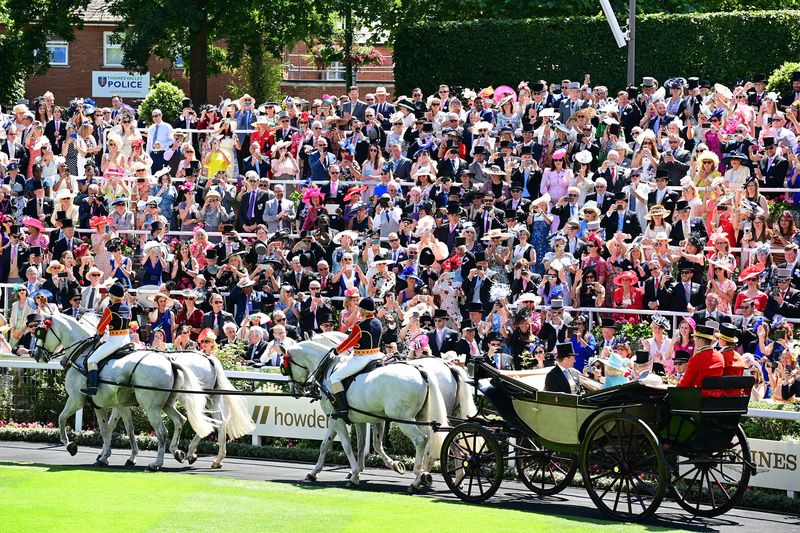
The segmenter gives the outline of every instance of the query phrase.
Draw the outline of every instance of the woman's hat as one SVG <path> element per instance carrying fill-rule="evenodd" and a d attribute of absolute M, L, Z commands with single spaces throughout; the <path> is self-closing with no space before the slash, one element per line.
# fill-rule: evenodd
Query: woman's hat
<path fill-rule="evenodd" d="M 205 198 L 210 198 L 208 197 L 216 196 L 217 198 L 221 198 L 221 196 L 219 192 L 215 189 L 211 189 L 206 193 Z"/>
<path fill-rule="evenodd" d="M 269 126 L 270 124 L 269 118 L 265 115 L 260 115 L 256 120 L 256 121 L 251 123 L 251 126 L 256 127 L 259 125 L 264 125 Z"/>
<path fill-rule="evenodd" d="M 715 260 L 709 260 L 709 264 L 715 268 L 720 268 L 726 271 L 731 274 L 734 272 L 734 265 L 723 259 L 719 259 Z"/>
<path fill-rule="evenodd" d="M 368 186 L 366 184 L 361 186 L 354 186 L 349 188 L 346 193 L 343 200 L 344 202 L 348 202 L 355 198 L 360 197 L 361 193 L 367 190 Z"/>
<path fill-rule="evenodd" d="M 752 278 L 756 278 L 763 272 L 765 268 L 763 264 L 755 264 L 757 265 L 752 265 L 744 269 L 739 276 L 738 281 L 741 282 L 747 281 L 747 280 Z"/>
<path fill-rule="evenodd" d="M 503 240 L 506 240 L 510 238 L 510 234 L 505 232 L 498 228 L 494 228 L 485 233 L 481 240 L 487 241 L 498 237 Z"/>
<path fill-rule="evenodd" d="M 106 216 L 92 216 L 89 223 L 90 228 L 95 228 L 102 224 L 108 225 L 113 223 L 113 218 Z"/>
<path fill-rule="evenodd" d="M 430 340 L 425 333 L 420 333 L 411 340 L 409 347 L 413 350 L 420 350 L 425 348 L 429 346 Z"/>
<path fill-rule="evenodd" d="M 214 341 L 218 338 L 217 337 L 213 330 L 209 326 L 208 328 L 203 329 L 198 336 L 198 342 L 201 342 L 207 338 Z"/>
<path fill-rule="evenodd" d="M 701 164 L 705 161 L 709 160 L 714 162 L 714 167 L 717 167 L 719 164 L 719 159 L 717 155 L 713 152 L 709 150 L 705 150 L 698 158 L 698 163 Z"/>
<path fill-rule="evenodd" d="M 152 240 L 154 241 L 149 241 L 144 244 L 143 249 L 143 253 L 146 254 L 150 252 L 151 250 L 160 248 L 162 246 L 160 242 L 156 241 Z"/>
<path fill-rule="evenodd" d="M 45 230 L 44 226 L 41 221 L 35 218 L 27 216 L 23 216 L 22 220 L 22 224 L 28 227 L 32 227 L 37 228 L 40 232 L 44 232 Z"/>
<path fill-rule="evenodd" d="M 281 149 L 290 147 L 292 143 L 291 141 L 277 141 L 271 148 L 271 153 L 275 154 Z"/>
<path fill-rule="evenodd" d="M 346 236 L 350 237 L 351 241 L 354 242 L 358 239 L 358 233 L 352 230 L 345 230 L 339 232 L 333 237 L 332 242 L 338 245 L 341 244 L 342 237 Z"/>
<path fill-rule="evenodd" d="M 623 357 L 617 353 L 612 351 L 608 359 L 604 359 L 602 358 L 598 360 L 606 366 L 617 370 L 624 371 L 628 369 L 628 365 L 629 359 Z"/>
<path fill-rule="evenodd" d="M 57 274 L 62 272 L 66 270 L 66 267 L 57 260 L 51 260 L 47 268 L 46 269 L 46 273 L 53 274 Z"/>
<path fill-rule="evenodd" d="M 584 219 L 587 212 L 591 212 L 595 213 L 595 215 L 599 217 L 601 215 L 601 211 L 598 206 L 596 201 L 592 200 L 588 200 L 584 205 L 579 212 L 579 218 Z"/>
<path fill-rule="evenodd" d="M 621 286 L 623 281 L 628 280 L 634 284 L 638 282 L 638 276 L 634 272 L 630 271 L 626 271 L 614 277 L 614 284 Z"/>
<path fill-rule="evenodd" d="M 566 155 L 567 153 L 565 149 L 559 149 L 554 152 L 553 151 L 552 158 L 554 160 L 558 160 L 563 159 Z"/>
<path fill-rule="evenodd" d="M 589 164 L 593 161 L 593 156 L 591 152 L 587 150 L 582 150 L 575 155 L 575 159 L 578 163 L 583 164 Z"/>
<path fill-rule="evenodd" d="M 662 315 L 658 314 L 654 314 L 651 319 L 651 324 L 656 325 L 667 331 L 671 330 L 670 329 L 670 323 L 667 318 Z"/>
<path fill-rule="evenodd" d="M 146 298 L 148 302 L 155 303 L 159 297 L 164 297 L 166 300 L 166 307 L 170 307 L 174 306 L 174 300 L 162 292 L 161 291 L 149 294 Z"/>
<path fill-rule="evenodd" d="M 649 211 L 645 217 L 646 220 L 652 220 L 656 216 L 666 217 L 670 215 L 670 213 L 664 206 L 660 204 L 655 204 L 657 205 L 652 206 Z"/>

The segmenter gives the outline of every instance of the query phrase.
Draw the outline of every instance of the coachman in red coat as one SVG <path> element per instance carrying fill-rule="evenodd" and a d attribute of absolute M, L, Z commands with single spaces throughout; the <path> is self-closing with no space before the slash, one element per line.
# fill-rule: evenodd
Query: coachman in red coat
<path fill-rule="evenodd" d="M 715 332 L 711 327 L 698 325 L 694 334 L 695 344 L 695 352 L 689 360 L 685 374 L 679 383 L 677 387 L 702 387 L 703 380 L 710 376 L 723 376 L 725 364 L 722 354 L 711 346 L 716 337 Z M 725 395 L 723 390 L 703 390 L 703 396 L 710 396 L 719 397 Z"/>
<path fill-rule="evenodd" d="M 723 376 L 742 376 L 745 370 L 745 366 L 740 354 L 734 350 L 738 345 L 738 336 L 739 332 L 737 328 L 731 324 L 727 323 L 720 324 L 720 330 L 716 335 L 719 340 L 720 351 L 724 360 L 724 365 Z M 740 396 L 744 393 L 743 389 L 727 389 L 725 395 L 732 396 Z"/>

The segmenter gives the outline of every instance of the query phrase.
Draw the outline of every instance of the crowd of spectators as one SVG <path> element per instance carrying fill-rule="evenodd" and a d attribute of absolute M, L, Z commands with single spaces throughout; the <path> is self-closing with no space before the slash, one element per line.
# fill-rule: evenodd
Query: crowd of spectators
<path fill-rule="evenodd" d="M 375 297 L 384 330 L 384 352 L 407 358 L 445 357 L 463 364 L 487 355 L 498 367 L 519 370 L 552 366 L 558 343 L 572 343 L 578 370 L 599 379 L 633 375 L 642 364 L 672 380 L 679 378 L 694 348 L 693 329 L 732 323 L 747 369 L 758 381 L 753 397 L 788 400 L 795 390 L 797 347 L 790 319 L 800 318 L 797 214 L 800 75 L 797 71 L 787 94 L 768 93 L 763 73 L 732 88 L 696 78 L 642 79 L 641 83 L 616 92 L 584 82 L 522 82 L 515 88 L 468 90 L 441 85 L 436 94 L 391 97 L 383 86 L 366 95 L 355 86 L 342 96 L 325 95 L 311 102 L 293 98 L 259 104 L 249 95 L 214 106 L 184 101 L 180 117 L 168 124 L 157 108 L 146 118 L 117 96 L 104 108 L 86 97 L 59 107 L 53 94 L 17 103 L 3 119 L 0 134 L 0 282 L 16 284 L 5 292 L 7 346 L 20 356 L 29 352 L 31 313 L 99 314 L 108 303 L 107 289 L 116 279 L 129 288 L 137 326 L 133 340 L 162 349 L 211 348 L 242 342 L 244 360 L 255 366 L 278 364 L 281 349 L 318 331 L 349 331 L 358 319 L 359 298 Z M 647 326 L 645 337 L 635 339 L 620 334 L 623 323 Z M 621 371 L 609 363 L 628 360 Z"/>

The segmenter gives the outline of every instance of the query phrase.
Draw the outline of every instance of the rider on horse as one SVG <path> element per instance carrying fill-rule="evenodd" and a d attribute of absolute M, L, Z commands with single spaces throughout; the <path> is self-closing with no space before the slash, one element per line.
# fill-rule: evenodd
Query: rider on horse
<path fill-rule="evenodd" d="M 372 298 L 366 297 L 359 302 L 359 309 L 363 320 L 355 326 L 349 337 L 336 348 L 337 353 L 342 354 L 355 346 L 354 355 L 330 375 L 337 411 L 331 415 L 335 418 L 346 418 L 348 411 L 348 406 L 346 398 L 346 392 L 342 384 L 343 380 L 357 373 L 366 367 L 370 362 L 382 359 L 385 355 L 379 351 L 382 334 L 382 324 L 375 316 L 375 305 Z"/>
<path fill-rule="evenodd" d="M 109 290 L 110 305 L 106 307 L 97 326 L 97 334 L 104 335 L 103 341 L 97 349 L 87 360 L 87 366 L 89 382 L 88 391 L 89 395 L 95 395 L 98 390 L 98 364 L 116 351 L 130 342 L 129 329 L 131 318 L 131 309 L 125 297 L 126 288 L 117 281 Z"/>

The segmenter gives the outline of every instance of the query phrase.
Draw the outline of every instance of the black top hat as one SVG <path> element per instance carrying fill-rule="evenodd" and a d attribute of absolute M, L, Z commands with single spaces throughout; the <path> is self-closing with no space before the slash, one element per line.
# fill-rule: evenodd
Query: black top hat
<path fill-rule="evenodd" d="M 33 246 L 29 248 L 29 255 L 34 256 L 41 256 L 42 254 L 41 247 L 37 246 Z"/>
<path fill-rule="evenodd" d="M 545 90 L 545 85 L 540 82 L 536 82 L 529 85 L 530 89 L 533 92 L 541 92 Z"/>
<path fill-rule="evenodd" d="M 234 231 L 234 227 L 233 224 L 222 224 L 220 227 L 220 232 L 224 234 L 230 233 Z"/>
<path fill-rule="evenodd" d="M 81 292 L 80 288 L 76 287 L 73 288 L 67 291 L 67 296 L 66 300 L 68 301 L 74 298 L 80 298 L 81 296 Z"/>
<path fill-rule="evenodd" d="M 691 90 L 697 88 L 699 85 L 699 78 L 697 77 L 691 77 L 687 78 L 688 89 Z"/>
<path fill-rule="evenodd" d="M 558 343 L 556 346 L 557 353 L 556 358 L 559 360 L 561 360 L 575 355 L 572 343 Z"/>
<path fill-rule="evenodd" d="M 18 235 L 21 233 L 21 229 L 19 225 L 13 224 L 10 226 L 9 233 L 11 235 Z"/>
<path fill-rule="evenodd" d="M 212 259 L 216 260 L 218 257 L 218 250 L 215 248 L 211 248 L 206 251 L 206 259 Z"/>
<path fill-rule="evenodd" d="M 775 145 L 776 141 L 775 137 L 764 137 L 763 140 L 763 144 L 764 148 L 770 147 Z"/>
<path fill-rule="evenodd" d="M 31 313 L 26 316 L 26 324 L 36 323 L 41 322 L 41 317 L 39 313 L 33 312 L 35 313 Z"/>
<path fill-rule="evenodd" d="M 187 98 L 184 98 L 182 101 L 182 108 L 193 108 L 193 104 L 191 99 Z"/>
<path fill-rule="evenodd" d="M 709 80 L 705 79 L 701 79 L 698 84 L 700 88 L 711 88 L 711 83 Z"/>
<path fill-rule="evenodd" d="M 447 213 L 450 214 L 460 214 L 461 212 L 461 208 L 459 203 L 457 202 L 449 202 L 447 205 Z"/>
<path fill-rule="evenodd" d="M 695 337 L 703 338 L 709 340 L 715 340 L 715 329 L 707 325 L 697 325 L 694 334 Z"/>
<path fill-rule="evenodd" d="M 486 153 L 486 150 L 484 146 L 475 146 L 473 149 L 473 155 L 484 154 Z"/>
<path fill-rule="evenodd" d="M 635 353 L 635 364 L 642 365 L 646 364 L 650 362 L 650 356 L 649 351 L 645 350 L 637 350 Z"/>
<path fill-rule="evenodd" d="M 521 155 L 532 155 L 533 153 L 533 146 L 529 145 L 526 145 L 521 147 L 520 152 Z"/>
<path fill-rule="evenodd" d="M 332 312 L 324 310 L 317 315 L 317 323 L 320 325 L 327 323 L 332 323 L 333 319 Z"/>
<path fill-rule="evenodd" d="M 638 87 L 632 85 L 627 88 L 626 91 L 627 94 L 629 99 L 634 99 L 638 96 L 639 92 Z"/>
<path fill-rule="evenodd" d="M 468 312 L 481 312 L 481 314 L 483 310 L 483 306 L 481 302 L 470 302 L 467 307 L 468 307 Z"/>
<path fill-rule="evenodd" d="M 619 200 L 623 200 L 627 201 L 627 196 L 625 192 L 619 191 L 614 194 L 614 199 L 615 201 Z"/>
<path fill-rule="evenodd" d="M 689 352 L 682 350 L 676 350 L 673 358 L 675 364 L 687 363 L 690 357 Z"/>
<path fill-rule="evenodd" d="M 730 323 L 721 323 L 717 335 L 719 338 L 733 344 L 738 344 L 739 337 L 741 333 L 740 330 Z"/>
<path fill-rule="evenodd" d="M 458 246 L 462 246 L 466 245 L 466 237 L 458 236 L 455 239 L 455 245 Z"/>
<path fill-rule="evenodd" d="M 200 170 L 200 161 L 194 160 L 189 162 L 189 167 L 192 172 L 194 172 Z"/>
<path fill-rule="evenodd" d="M 485 252 L 481 251 L 477 251 L 475 252 L 474 253 L 474 262 L 477 263 L 479 262 L 486 261 L 486 257 Z"/>
<path fill-rule="evenodd" d="M 369 297 L 365 297 L 360 300 L 359 304 L 359 308 L 369 312 L 375 313 L 375 304 L 373 299 Z"/>
<path fill-rule="evenodd" d="M 676 212 L 677 211 L 681 211 L 689 208 L 688 201 L 684 200 L 678 200 L 675 205 Z"/>
<path fill-rule="evenodd" d="M 534 127 L 532 123 L 528 122 L 527 122 L 522 125 L 522 129 L 521 129 L 523 133 L 533 133 L 534 131 Z"/>
<path fill-rule="evenodd" d="M 419 256 L 419 264 L 422 266 L 432 266 L 435 262 L 435 257 L 433 252 L 430 247 L 425 247 L 420 251 Z"/>
<path fill-rule="evenodd" d="M 478 328 L 468 319 L 464 320 L 462 320 L 460 324 L 460 329 L 463 330 L 468 329 L 475 330 Z"/>
<path fill-rule="evenodd" d="M 657 180 L 662 178 L 668 180 L 669 178 L 669 173 L 666 169 L 659 168 L 656 172 L 655 179 Z"/>
<path fill-rule="evenodd" d="M 35 178 L 31 180 L 33 190 L 37 190 L 44 189 L 44 186 L 42 180 L 37 178 Z M 8 166 L 9 170 L 11 169 L 10 165 L 9 167 Z"/>
<path fill-rule="evenodd" d="M 74 227 L 74 223 L 72 219 L 70 218 L 65 218 L 60 220 L 63 229 L 69 228 L 73 228 Z"/>
<path fill-rule="evenodd" d="M 752 82 L 755 83 L 766 83 L 767 79 L 767 78 L 766 74 L 762 73 L 756 73 L 753 77 Z"/>
<path fill-rule="evenodd" d="M 503 339 L 499 332 L 492 331 L 486 335 L 485 340 L 487 344 L 491 342 L 496 341 L 502 342 L 504 340 Z"/>
<path fill-rule="evenodd" d="M 124 286 L 121 283 L 117 282 L 110 287 L 109 292 L 110 296 L 118 298 L 123 298 L 126 290 Z"/>
<path fill-rule="evenodd" d="M 446 320 L 449 316 L 446 310 L 442 309 L 436 309 L 434 313 L 434 318 L 441 318 Z"/>
<path fill-rule="evenodd" d="M 793 82 L 800 81 L 800 71 L 795 71 L 792 73 L 791 80 Z"/>
<path fill-rule="evenodd" d="M 608 317 L 603 317 L 601 320 L 601 328 L 610 328 L 615 329 L 616 327 L 615 321 L 612 318 Z"/>
<path fill-rule="evenodd" d="M 448 151 L 453 151 L 458 152 L 460 143 L 456 140 L 451 140 L 447 141 L 446 146 Z"/>
<path fill-rule="evenodd" d="M 512 148 L 512 142 L 509 140 L 502 140 L 500 143 L 500 148 Z"/>

